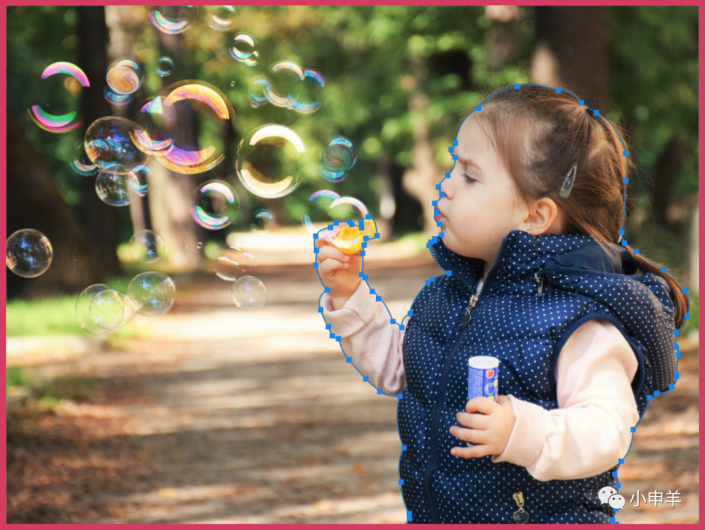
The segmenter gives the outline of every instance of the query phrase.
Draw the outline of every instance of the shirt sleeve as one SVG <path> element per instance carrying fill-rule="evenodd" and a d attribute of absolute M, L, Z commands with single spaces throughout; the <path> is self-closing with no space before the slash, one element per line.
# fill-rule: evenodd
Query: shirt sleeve
<path fill-rule="evenodd" d="M 330 331 L 341 337 L 341 345 L 347 356 L 351 357 L 353 363 L 369 380 L 376 388 L 380 388 L 390 394 L 397 394 L 406 387 L 406 377 L 403 364 L 402 344 L 405 331 L 390 322 L 391 318 L 385 305 L 381 302 L 377 302 L 365 283 L 361 281 L 357 289 L 340 309 L 334 310 L 330 293 L 325 293 L 321 299 L 324 318 L 331 327 Z"/>
<path fill-rule="evenodd" d="M 613 467 L 626 453 L 631 442 L 630 427 L 636 425 L 639 415 L 631 384 L 638 367 L 638 362 L 632 348 L 619 330 L 610 321 L 593 319 L 580 326 L 568 339 L 561 350 L 556 367 L 558 409 L 547 410 L 536 404 L 520 400 L 509 394 L 516 420 L 503 454 L 492 456 L 492 462 L 509 462 L 525 467 L 532 476 L 540 481 L 581 479 L 597 475 Z"/>

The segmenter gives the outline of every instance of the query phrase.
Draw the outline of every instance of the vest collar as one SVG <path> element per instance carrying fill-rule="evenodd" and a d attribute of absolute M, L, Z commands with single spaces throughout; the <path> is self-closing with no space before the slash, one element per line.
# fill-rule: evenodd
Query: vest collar
<path fill-rule="evenodd" d="M 489 272 L 482 291 L 495 291 L 498 285 L 520 281 L 529 276 L 559 267 L 571 267 L 618 274 L 634 274 L 636 270 L 636 260 L 632 254 L 623 247 L 614 243 L 607 243 L 614 255 L 606 254 L 592 237 L 584 234 L 572 234 L 566 235 L 546 234 L 535 236 L 520 230 L 513 230 L 503 238 L 495 263 Z M 429 247 L 437 265 L 447 272 L 449 271 L 473 293 L 475 293 L 484 268 L 484 260 L 462 256 L 446 247 L 441 237 Z"/>

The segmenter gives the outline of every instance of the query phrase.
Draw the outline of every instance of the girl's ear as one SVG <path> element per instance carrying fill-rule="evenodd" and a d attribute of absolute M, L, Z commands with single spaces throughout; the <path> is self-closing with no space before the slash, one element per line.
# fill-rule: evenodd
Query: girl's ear
<path fill-rule="evenodd" d="M 540 235 L 546 233 L 552 233 L 556 234 L 561 233 L 561 216 L 557 205 L 554 200 L 548 197 L 543 197 L 530 206 L 528 215 L 524 223 L 532 225 L 532 235 Z"/>

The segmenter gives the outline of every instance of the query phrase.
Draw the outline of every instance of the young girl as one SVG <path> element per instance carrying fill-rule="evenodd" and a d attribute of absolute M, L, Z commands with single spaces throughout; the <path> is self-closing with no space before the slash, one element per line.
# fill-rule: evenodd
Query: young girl
<path fill-rule="evenodd" d="M 456 164 L 441 184 L 436 219 L 442 231 L 431 247 L 432 256 L 446 274 L 431 279 L 414 300 L 406 325 L 394 325 L 386 308 L 361 282 L 361 256 L 347 256 L 320 238 L 316 240 L 319 274 L 330 293 L 322 296 L 323 315 L 347 355 L 374 386 L 394 395 L 403 391 L 397 412 L 401 440 L 400 481 L 409 523 L 607 523 L 619 507 L 599 500 L 600 489 L 617 485 L 616 471 L 631 445 L 632 433 L 652 396 L 673 388 L 675 371 L 674 336 L 683 324 L 687 301 L 678 282 L 621 240 L 628 152 L 612 125 L 565 93 L 544 87 L 515 85 L 497 93 L 463 120 L 454 144 Z M 500 359 L 498 400 L 482 397 L 467 402 L 468 358 L 486 354 Z"/>

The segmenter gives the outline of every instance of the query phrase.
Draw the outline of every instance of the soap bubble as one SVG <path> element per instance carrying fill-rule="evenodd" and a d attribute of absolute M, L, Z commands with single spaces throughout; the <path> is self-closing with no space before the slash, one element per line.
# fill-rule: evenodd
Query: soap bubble
<path fill-rule="evenodd" d="M 104 90 L 104 97 L 109 104 L 116 106 L 124 106 L 129 104 L 134 98 L 134 93 L 125 95 L 119 94 L 115 92 L 107 85 L 105 85 Z"/>
<path fill-rule="evenodd" d="M 206 16 L 209 27 L 215 30 L 223 32 L 229 31 L 234 27 L 237 10 L 236 6 L 204 6 L 206 11 Z"/>
<path fill-rule="evenodd" d="M 95 185 L 97 194 L 100 199 L 107 204 L 113 206 L 125 206 L 129 204 L 136 198 L 140 196 L 138 192 L 140 185 L 139 181 L 132 171 L 123 174 L 121 169 L 117 173 L 112 170 L 105 170 L 100 172 L 97 176 Z"/>
<path fill-rule="evenodd" d="M 89 177 L 97 175 L 100 170 L 90 159 L 86 153 L 84 143 L 80 142 L 76 148 L 76 155 L 74 159 L 70 164 L 75 173 L 82 176 Z"/>
<path fill-rule="evenodd" d="M 318 110 L 321 105 L 319 101 L 322 89 L 326 87 L 325 79 L 319 72 L 309 69 L 304 69 L 304 75 L 303 82 L 298 85 L 293 93 L 295 101 L 296 101 L 292 109 L 303 114 L 309 114 Z"/>
<path fill-rule="evenodd" d="M 256 48 L 257 47 L 257 43 L 254 37 L 247 33 L 240 33 L 235 36 L 229 49 L 231 56 L 238 61 L 244 63 L 249 66 L 254 66 L 258 64 L 259 53 Z"/>
<path fill-rule="evenodd" d="M 312 234 L 317 233 L 319 229 L 313 223 L 319 223 L 328 224 L 330 219 L 329 210 L 331 204 L 336 200 L 340 198 L 339 194 L 330 190 L 320 190 L 313 193 L 309 198 L 309 207 L 308 212 L 302 218 L 302 225 Z"/>
<path fill-rule="evenodd" d="M 196 248 L 200 250 L 201 249 L 203 248 L 203 244 L 202 242 L 198 242 L 196 245 Z"/>
<path fill-rule="evenodd" d="M 245 273 L 252 269 L 255 265 L 255 256 L 236 244 L 231 244 L 228 249 L 223 250 L 218 257 L 216 264 L 216 276 L 226 281 L 235 282 L 240 275 Z"/>
<path fill-rule="evenodd" d="M 244 276 L 233 283 L 231 290 L 233 300 L 238 308 L 250 311 L 261 309 L 265 304 L 267 293 L 265 286 L 259 279 L 253 276 Z"/>
<path fill-rule="evenodd" d="M 320 170 L 323 178 L 331 182 L 341 182 L 347 178 L 349 172 L 355 164 L 357 160 L 352 143 L 348 138 L 342 135 L 338 135 L 331 139 L 321 155 L 321 163 Z"/>
<path fill-rule="evenodd" d="M 93 323 L 100 328 L 110 331 L 114 331 L 122 321 L 124 308 L 122 298 L 115 289 L 106 289 L 93 295 L 89 304 L 89 315 Z"/>
<path fill-rule="evenodd" d="M 158 233 L 147 229 L 136 232 L 131 238 L 129 242 L 129 247 L 132 254 L 136 260 L 145 263 L 152 263 L 157 261 L 164 255 L 165 249 L 165 243 L 162 237 Z"/>
<path fill-rule="evenodd" d="M 196 222 L 203 227 L 210 230 L 218 230 L 231 224 L 239 212 L 239 201 L 236 192 L 228 183 L 218 180 L 210 180 L 201 184 L 194 192 L 192 198 L 191 215 Z"/>
<path fill-rule="evenodd" d="M 94 284 L 83 290 L 77 298 L 75 312 L 78 323 L 87 332 L 96 335 L 103 335 L 122 328 L 130 322 L 135 314 L 132 302 L 126 294 L 105 284 Z"/>
<path fill-rule="evenodd" d="M 169 142 L 173 144 L 167 149 L 151 153 L 163 165 L 173 171 L 185 174 L 201 173 L 212 169 L 224 160 L 224 146 L 220 140 L 224 127 L 233 127 L 235 118 L 234 110 L 224 93 L 214 86 L 205 82 L 188 80 L 176 83 L 164 89 L 161 94 L 142 107 L 142 112 L 148 113 L 156 127 L 152 134 L 136 140 L 142 149 L 151 142 Z M 192 134 L 194 119 L 198 125 L 197 129 L 200 133 L 200 138 L 206 139 L 205 146 L 191 145 L 194 140 Z"/>
<path fill-rule="evenodd" d="M 325 238 L 339 248 L 348 248 L 360 244 L 364 238 L 361 232 L 355 231 L 356 236 L 352 238 L 349 235 L 351 231 L 346 228 L 359 228 L 359 221 L 363 220 L 368 216 L 368 211 L 365 205 L 360 201 L 353 197 L 344 196 L 337 199 L 330 204 L 329 208 L 330 216 L 337 220 L 345 220 L 345 223 L 340 223 L 330 231 L 326 231 Z M 374 227 L 370 227 L 363 222 L 363 229 L 367 229 L 374 230 Z M 357 210 L 358 216 L 355 215 L 355 210 Z M 347 221 L 354 224 L 349 224 Z"/>
<path fill-rule="evenodd" d="M 184 32 L 189 28 L 189 24 L 193 22 L 197 16 L 197 6 L 153 6 L 150 11 L 149 17 L 154 26 L 159 30 L 167 34 L 176 34 Z"/>
<path fill-rule="evenodd" d="M 30 117 L 34 123 L 47 132 L 56 133 L 64 133 L 78 128 L 82 123 L 81 119 L 76 120 L 76 112 L 72 111 L 63 115 L 55 115 L 47 112 L 38 105 L 32 105 L 28 110 Z M 41 76 L 42 80 L 58 74 L 63 74 L 68 75 L 73 83 L 77 88 L 90 86 L 86 74 L 77 66 L 71 63 L 65 62 L 57 62 L 47 66 Z M 67 88 L 73 88 L 64 80 L 63 85 Z M 71 89 L 72 94 L 78 91 Z"/>
<path fill-rule="evenodd" d="M 250 132 L 239 144 L 237 152 L 236 171 L 239 179 L 248 191 L 260 197 L 267 198 L 276 198 L 284 196 L 295 190 L 301 182 L 300 175 L 300 159 L 305 147 L 300 137 L 292 130 L 282 125 L 268 124 L 259 127 Z"/>
<path fill-rule="evenodd" d="M 129 58 L 121 58 L 111 63 L 106 76 L 107 84 L 116 94 L 123 95 L 127 95 L 132 94 L 140 88 L 143 82 L 143 74 L 142 67 L 135 61 Z"/>
<path fill-rule="evenodd" d="M 148 155 L 136 147 L 132 140 L 136 133 L 145 134 L 143 129 L 136 123 L 124 118 L 111 116 L 98 119 L 92 123 L 86 132 L 84 142 L 86 152 L 90 160 L 102 170 L 126 173 L 136 166 L 144 164 Z"/>
<path fill-rule="evenodd" d="M 159 58 L 157 66 L 157 73 L 162 77 L 166 77 L 170 75 L 173 71 L 174 66 L 174 62 L 169 56 L 163 56 Z"/>
<path fill-rule="evenodd" d="M 149 187 L 148 179 L 152 178 L 152 172 L 148 166 L 144 165 L 139 165 L 132 168 L 132 173 L 135 175 L 136 179 L 129 179 L 127 184 L 133 186 L 133 190 L 138 196 L 143 197 L 147 195 Z"/>
<path fill-rule="evenodd" d="M 269 211 L 265 209 L 257 209 L 253 215 L 254 219 L 250 226 L 250 231 L 255 234 L 264 235 L 268 233 L 274 221 L 274 215 Z"/>
<path fill-rule="evenodd" d="M 301 113 L 307 114 L 317 111 L 320 107 L 319 98 L 320 92 L 326 85 L 324 77 L 317 71 L 303 68 L 290 61 L 282 61 L 272 65 L 269 69 L 269 77 L 260 76 L 253 83 L 257 89 L 250 93 L 249 99 L 252 106 L 256 108 L 268 102 L 278 107 L 291 109 Z M 263 96 L 266 101 L 261 101 Z"/>
<path fill-rule="evenodd" d="M 48 238 L 42 233 L 33 229 L 22 229 L 13 233 L 6 241 L 6 265 L 14 274 L 26 278 L 31 278 L 36 277 L 44 273 L 50 266 L 53 256 L 53 251 L 52 246 Z"/>
<path fill-rule="evenodd" d="M 160 272 L 151 271 L 139 274 L 133 278 L 128 287 L 128 294 L 130 298 L 134 303 L 137 313 L 144 316 L 158 316 L 164 314 L 172 307 L 175 297 L 175 287 L 174 283 L 170 277 Z"/>

